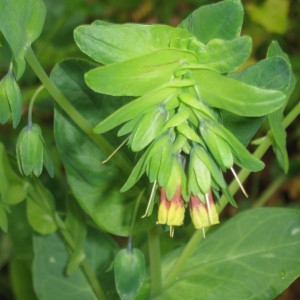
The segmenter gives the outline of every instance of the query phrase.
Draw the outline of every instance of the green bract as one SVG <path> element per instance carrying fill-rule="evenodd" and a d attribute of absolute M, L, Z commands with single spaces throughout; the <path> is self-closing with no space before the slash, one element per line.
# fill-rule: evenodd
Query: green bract
<path fill-rule="evenodd" d="M 251 52 L 252 43 L 250 37 L 240 35 L 243 18 L 243 10 L 240 0 L 225 0 L 214 5 L 201 7 L 180 24 L 180 28 L 158 25 L 146 25 L 130 24 L 118 25 L 106 23 L 101 21 L 75 29 L 75 40 L 82 51 L 98 62 L 105 64 L 87 72 L 84 77 L 87 85 L 96 92 L 116 96 L 133 96 L 138 97 L 117 110 L 93 128 L 96 133 L 103 133 L 121 125 L 118 136 L 129 135 L 127 144 L 135 152 L 143 152 L 122 190 L 129 190 L 145 172 L 150 181 L 156 183 L 163 189 L 169 202 L 179 188 L 184 201 L 189 202 L 191 197 L 198 197 L 210 209 L 208 201 L 212 191 L 218 198 L 220 193 L 224 193 L 230 203 L 235 204 L 228 190 L 222 173 L 229 169 L 233 170 L 234 164 L 252 171 L 260 171 L 265 165 L 247 151 L 243 143 L 230 131 L 231 123 L 227 119 L 242 120 L 246 117 L 256 120 L 262 120 L 269 115 L 270 124 L 275 131 L 275 139 L 278 155 L 286 166 L 282 129 L 274 124 L 275 116 L 279 114 L 284 106 L 291 73 L 289 62 L 275 45 L 271 47 L 267 59 L 241 71 L 236 72 L 247 60 Z M 280 76 L 280 85 L 272 84 L 275 73 L 282 74 L 286 72 L 284 79 Z"/>

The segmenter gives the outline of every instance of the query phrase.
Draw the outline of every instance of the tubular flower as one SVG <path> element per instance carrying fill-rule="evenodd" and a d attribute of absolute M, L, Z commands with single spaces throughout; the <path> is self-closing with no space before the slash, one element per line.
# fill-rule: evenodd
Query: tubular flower
<path fill-rule="evenodd" d="M 219 223 L 219 219 L 218 215 L 212 194 L 210 190 L 209 194 L 205 195 L 205 203 L 202 202 L 199 197 L 192 195 L 191 195 L 189 204 L 189 208 L 192 221 L 196 229 L 200 229 L 206 227 Z"/>
<path fill-rule="evenodd" d="M 160 199 L 158 211 L 158 219 L 157 223 L 160 224 L 165 224 L 171 226 L 180 226 L 183 224 L 184 218 L 184 214 L 185 210 L 184 205 L 184 201 L 181 195 L 181 189 L 179 185 L 174 195 L 171 199 L 172 200 L 168 200 L 166 196 L 166 192 L 164 188 L 161 188 L 160 195 Z"/>

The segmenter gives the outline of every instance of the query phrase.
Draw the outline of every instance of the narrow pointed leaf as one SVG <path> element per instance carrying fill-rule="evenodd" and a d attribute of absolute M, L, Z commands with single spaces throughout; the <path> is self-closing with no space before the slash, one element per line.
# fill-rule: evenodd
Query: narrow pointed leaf
<path fill-rule="evenodd" d="M 202 98 L 204 102 L 213 107 L 224 109 L 241 116 L 247 116 L 256 117 L 266 115 L 280 108 L 284 104 L 285 96 L 282 92 L 275 90 L 264 89 L 242 83 L 242 82 L 223 76 L 215 72 L 208 70 L 194 71 L 193 72 L 193 78 L 197 83 Z"/>
<path fill-rule="evenodd" d="M 195 55 L 189 52 L 172 49 L 166 49 L 164 50 L 160 50 L 147 55 L 131 59 L 126 61 L 97 68 L 88 72 L 85 76 L 86 82 L 90 88 L 97 92 L 117 96 L 140 96 L 151 90 L 155 89 L 162 85 L 162 83 L 168 82 L 174 75 L 175 70 L 179 68 L 184 63 L 196 63 L 197 61 Z"/>

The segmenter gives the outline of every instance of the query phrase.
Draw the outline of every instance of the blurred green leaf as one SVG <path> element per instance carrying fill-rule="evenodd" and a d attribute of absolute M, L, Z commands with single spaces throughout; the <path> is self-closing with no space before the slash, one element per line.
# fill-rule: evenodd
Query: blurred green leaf
<path fill-rule="evenodd" d="M 81 207 L 94 221 L 99 226 L 106 231 L 119 235 L 128 236 L 133 211 L 135 204 L 136 196 L 134 192 L 123 194 L 118 192 L 125 180 L 119 170 L 112 161 L 105 164 L 100 163 L 109 155 L 91 141 L 57 106 L 55 112 L 55 138 L 67 175 L 68 182 L 75 197 Z M 67 61 L 55 67 L 51 77 L 54 82 L 64 94 L 93 127 L 102 119 L 111 113 L 119 106 L 125 103 L 128 99 L 124 98 L 112 97 L 102 95 L 94 93 L 87 87 L 84 81 L 84 74 L 93 66 L 81 61 Z M 143 220 L 139 219 L 135 227 L 137 231 L 143 231 L 153 224 L 153 219 L 148 218 Z M 119 145 L 110 136 L 110 142 Z M 140 215 L 142 215 L 143 208 L 141 207 Z"/>
<path fill-rule="evenodd" d="M 29 262 L 24 260 L 19 259 L 15 259 L 10 262 L 9 269 L 10 273 L 10 277 L 14 294 L 16 300 L 37 300 L 37 298 L 35 294 L 33 289 L 32 274 L 31 266 Z"/>
<path fill-rule="evenodd" d="M 130 24 L 113 24 L 102 21 L 96 21 L 91 25 L 85 25 L 77 27 L 74 32 L 75 41 L 81 50 L 96 61 L 106 65 L 112 63 L 120 62 L 137 57 L 146 55 L 159 50 L 169 48 L 170 41 L 176 38 L 186 38 L 191 37 L 190 33 L 180 28 L 176 28 L 164 25 L 152 25 Z"/>
<path fill-rule="evenodd" d="M 129 300 L 134 299 L 142 284 L 144 279 L 145 273 L 145 261 L 143 253 L 138 249 L 122 249 L 117 255 L 114 262 L 114 270 L 116 286 L 119 295 L 122 300 Z"/>
<path fill-rule="evenodd" d="M 191 13 L 186 19 L 181 22 L 180 27 L 188 30 L 202 42 L 206 43 L 210 40 L 216 38 L 228 40 L 238 37 L 240 34 L 243 21 L 243 16 L 244 14 L 243 7 L 240 0 L 226 0 L 218 3 L 202 6 Z"/>
<path fill-rule="evenodd" d="M 19 203 L 25 199 L 27 192 L 28 187 L 28 183 L 20 178 L 11 167 L 9 160 L 5 152 L 5 148 L 4 148 L 3 144 L 0 144 L 0 185 L 1 201 L 7 205 L 11 205 Z"/>
<path fill-rule="evenodd" d="M 29 223 L 35 231 L 41 234 L 48 234 L 56 231 L 57 227 L 54 216 L 55 212 L 55 201 L 53 196 L 49 190 L 44 187 L 42 183 L 36 181 L 34 185 L 29 190 L 26 203 L 27 203 L 27 208 L 26 206 L 28 221 Z"/>
<path fill-rule="evenodd" d="M 17 80 L 22 76 L 25 70 L 25 61 L 24 57 L 27 50 L 34 41 L 38 38 L 42 31 L 46 12 L 44 4 L 42 0 L 13 0 L 15 1 L 7 0 L 0 0 L 0 22 L 0 30 L 9 44 L 13 53 L 16 66 L 15 73 Z"/>
<path fill-rule="evenodd" d="M 246 10 L 253 22 L 255 22 L 260 25 L 264 27 L 268 32 L 272 33 L 276 33 L 283 34 L 287 31 L 289 24 L 289 9 L 290 1 L 286 0 L 264 0 L 263 4 L 257 5 L 250 2 L 245 5 Z"/>
<path fill-rule="evenodd" d="M 177 300 L 182 299 L 202 299 L 213 300 L 217 299 L 264 300 L 273 299 L 290 285 L 300 274 L 299 256 L 300 246 L 299 240 L 300 230 L 300 215 L 299 210 L 280 208 L 261 208 L 247 211 L 239 214 L 204 239 L 186 262 L 181 273 L 171 285 L 163 289 L 160 295 L 151 299 Z M 178 258 L 180 250 L 176 250 L 165 257 L 163 264 L 163 278 L 167 278 L 168 274 L 172 272 L 174 263 Z"/>

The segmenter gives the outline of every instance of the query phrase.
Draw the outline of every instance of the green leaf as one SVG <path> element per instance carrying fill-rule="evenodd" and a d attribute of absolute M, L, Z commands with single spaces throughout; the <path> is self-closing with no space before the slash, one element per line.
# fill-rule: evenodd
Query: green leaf
<path fill-rule="evenodd" d="M 66 277 L 65 272 L 69 257 L 69 253 L 66 248 L 65 243 L 58 234 L 52 234 L 47 236 L 34 236 L 34 250 L 35 254 L 33 264 L 33 276 L 35 291 L 39 299 L 50 300 L 54 299 L 61 300 L 95 300 L 96 297 L 82 269 L 78 268 L 72 275 Z M 113 273 L 108 271 L 119 248 L 115 241 L 108 235 L 92 228 L 88 233 L 84 246 L 84 252 L 91 268 L 99 280 L 105 293 L 111 296 L 111 299 L 117 299 L 117 297 L 113 283 Z"/>
<path fill-rule="evenodd" d="M 90 300 L 95 300 L 96 297 L 89 283 L 81 269 L 79 269 L 70 276 L 65 276 L 65 268 L 68 258 L 68 253 L 63 242 L 62 242 L 57 234 L 54 234 L 46 236 L 34 236 L 34 251 L 35 253 L 33 265 L 33 274 L 34 286 L 38 299 L 51 300 L 55 299 L 58 300 L 83 300 L 81 299 Z"/>
<path fill-rule="evenodd" d="M 82 51 L 96 61 L 106 65 L 112 63 L 119 62 L 146 55 L 161 49 L 168 49 L 171 41 L 176 38 L 187 38 L 191 36 L 189 32 L 179 28 L 175 28 L 164 25 L 152 25 L 130 24 L 113 24 L 101 21 L 97 21 L 90 25 L 85 25 L 77 27 L 74 32 L 75 41 L 81 50 Z"/>
<path fill-rule="evenodd" d="M 24 57 L 28 49 L 31 45 L 39 36 L 41 34 L 46 14 L 46 9 L 42 0 L 16 0 L 12 1 L 8 0 L 0 0 L 0 7 L 3 6 L 0 10 L 0 30 L 10 46 L 13 53 L 16 66 L 15 72 L 17 80 L 22 76 L 25 70 L 25 61 Z"/>
<path fill-rule="evenodd" d="M 3 82 L 7 98 L 9 104 L 12 117 L 13 125 L 15 129 L 18 125 L 20 121 L 22 109 L 22 98 L 20 89 L 13 75 L 11 74 L 7 74 L 3 80 Z"/>
<path fill-rule="evenodd" d="M 150 298 L 157 300 L 202 299 L 211 300 L 220 299 L 229 300 L 233 299 L 248 300 L 266 300 L 273 299 L 287 288 L 300 274 L 299 256 L 300 246 L 299 240 L 300 230 L 300 215 L 299 210 L 282 208 L 261 208 L 251 210 L 238 214 L 214 232 L 210 234 L 198 244 L 198 246 L 191 256 L 185 263 L 182 270 L 172 285 L 163 289 L 160 295 Z M 174 264 L 178 258 L 179 252 L 175 251 L 163 260 L 163 278 L 167 278 L 168 274 L 172 273 Z"/>
<path fill-rule="evenodd" d="M 204 43 L 206 43 L 210 40 L 215 38 L 229 40 L 237 37 L 240 35 L 243 19 L 244 12 L 243 7 L 240 0 L 227 0 L 214 4 L 202 6 L 196 10 L 191 13 L 179 26 L 187 30 L 197 37 L 197 39 Z"/>
<path fill-rule="evenodd" d="M 255 87 L 221 75 L 213 71 L 207 70 L 202 70 L 198 71 L 192 70 L 192 77 L 196 82 L 200 92 L 201 98 L 210 106 L 226 110 L 241 116 L 249 116 L 253 117 L 266 115 L 280 108 L 284 104 L 285 95 L 281 92 L 276 90 L 272 90 Z"/>
<path fill-rule="evenodd" d="M 114 270 L 116 286 L 119 295 L 122 300 L 128 300 L 133 299 L 139 290 L 143 282 L 145 274 L 145 261 L 143 253 L 138 249 L 122 249 L 117 255 L 114 262 Z"/>
<path fill-rule="evenodd" d="M 9 103 L 6 92 L 5 87 L 4 81 L 3 78 L 0 82 L 0 124 L 4 124 L 8 121 L 11 114 L 11 112 Z"/>
<path fill-rule="evenodd" d="M 8 227 L 8 222 L 7 213 L 4 206 L 3 206 L 1 202 L 0 205 L 0 227 L 3 232 L 7 233 Z"/>
<path fill-rule="evenodd" d="M 21 202 L 25 199 L 27 192 L 28 187 L 28 183 L 24 180 L 19 177 L 13 169 L 7 156 L 4 146 L 0 142 L 0 187 L 1 201 L 7 205 L 11 205 L 16 204 Z"/>
<path fill-rule="evenodd" d="M 69 197 L 66 202 L 67 212 L 67 216 L 65 222 L 67 230 L 71 233 L 74 243 L 74 249 L 72 249 L 72 253 L 70 257 L 70 260 L 67 267 L 67 275 L 72 274 L 79 266 L 85 257 L 83 250 L 83 245 L 86 237 L 87 231 L 87 226 L 85 218 L 84 213 L 77 203 L 75 199 Z"/>
<path fill-rule="evenodd" d="M 27 206 L 26 208 L 28 221 L 32 227 L 35 231 L 41 234 L 48 234 L 56 231 L 57 227 L 54 216 L 55 212 L 55 201 L 51 192 L 44 187 L 41 183 L 37 182 L 34 186 L 29 189 L 29 193 L 27 197 Z"/>
<path fill-rule="evenodd" d="M 196 63 L 197 61 L 196 56 L 191 52 L 173 49 L 164 49 L 139 57 L 122 62 L 100 67 L 90 71 L 85 76 L 86 82 L 90 88 L 97 92 L 117 96 L 140 96 L 160 86 L 164 83 L 169 81 L 174 76 L 174 72 L 181 66 L 186 63 Z"/>
<path fill-rule="evenodd" d="M 10 277 L 14 294 L 16 300 L 37 300 L 37 298 L 34 292 L 33 288 L 32 275 L 31 266 L 29 262 L 23 259 L 15 259 L 10 262 L 9 268 L 10 276 Z"/>
<path fill-rule="evenodd" d="M 227 73 L 231 72 L 235 70 L 240 66 L 247 60 L 251 53 L 252 47 L 252 43 L 251 38 L 247 36 L 243 36 L 229 41 L 218 39 L 213 39 L 208 42 L 207 46 L 199 49 L 196 53 L 199 60 L 199 67 L 214 70 L 220 73 Z"/>
<path fill-rule="evenodd" d="M 283 126 L 282 122 L 284 115 L 284 106 L 283 108 L 269 115 L 268 118 L 272 134 L 272 146 L 278 162 L 280 166 L 286 174 L 288 171 L 289 165 L 289 161 L 286 146 L 286 132 Z M 286 93 L 286 105 L 295 86 L 296 80 L 291 68 L 291 64 L 288 57 L 282 50 L 277 42 L 272 42 L 269 47 L 267 56 L 271 59 L 284 59 L 288 67 L 285 76 L 281 76 L 281 80 L 286 84 L 280 86 L 281 90 Z"/>
<path fill-rule="evenodd" d="M 129 193 L 123 194 L 119 191 L 128 174 L 123 174 L 112 161 L 105 164 L 100 163 L 107 158 L 108 154 L 87 137 L 74 123 L 66 114 L 56 107 L 55 112 L 54 131 L 56 143 L 67 175 L 67 179 L 71 189 L 76 199 L 81 207 L 96 224 L 104 230 L 108 231 L 115 234 L 124 236 L 128 235 L 133 211 L 135 206 L 135 202 L 137 195 L 134 191 Z M 127 102 L 128 98 L 111 97 L 97 94 L 91 91 L 86 85 L 84 81 L 84 75 L 92 66 L 86 62 L 70 60 L 56 66 L 51 74 L 51 78 L 56 85 L 78 110 L 92 127 L 96 125 L 99 119 L 103 119 L 118 107 Z M 143 220 L 139 219 L 136 226 L 137 231 L 143 231 L 153 224 L 154 219 L 148 218 Z M 114 135 L 110 135 L 109 141 L 117 147 L 120 142 L 114 139 Z M 139 213 L 142 215 L 144 208 L 141 207 Z"/>
<path fill-rule="evenodd" d="M 252 20 L 254 22 L 260 25 L 265 28 L 268 32 L 273 33 L 284 34 L 288 30 L 289 24 L 289 1 L 275 0 L 266 0 L 261 4 L 257 5 L 254 3 L 249 3 L 245 5 L 247 12 Z"/>
<path fill-rule="evenodd" d="M 268 50 L 272 52 L 274 57 L 269 57 L 251 66 L 244 69 L 243 71 L 229 74 L 229 77 L 236 79 L 245 83 L 251 85 L 266 89 L 274 89 L 279 90 L 285 93 L 291 79 L 291 68 L 287 62 L 281 57 L 274 53 L 278 53 L 273 42 Z M 265 119 L 265 117 L 253 118 L 241 117 L 226 111 L 222 111 L 223 122 L 225 127 L 231 131 L 244 145 L 247 145 Z"/>

